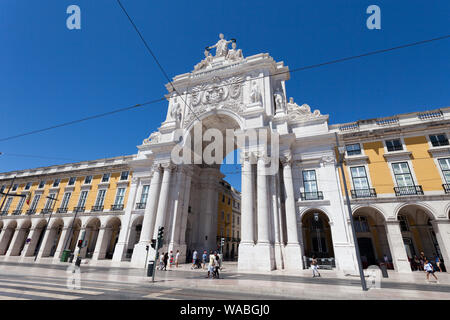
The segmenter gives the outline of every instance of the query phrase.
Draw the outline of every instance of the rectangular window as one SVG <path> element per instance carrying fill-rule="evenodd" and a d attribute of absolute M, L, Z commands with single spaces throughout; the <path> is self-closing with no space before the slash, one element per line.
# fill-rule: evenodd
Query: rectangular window
<path fill-rule="evenodd" d="M 409 186 L 414 186 L 414 182 L 412 176 L 410 172 L 409 166 L 407 162 L 402 162 L 398 163 L 393 163 L 392 166 L 396 181 L 398 187 Z"/>
<path fill-rule="evenodd" d="M 400 139 L 395 139 L 391 140 L 386 140 L 386 146 L 388 151 L 390 152 L 394 151 L 398 151 L 403 150 L 403 146 Z"/>
<path fill-rule="evenodd" d="M 9 209 L 13 199 L 13 197 L 8 197 L 5 204 L 3 211 L 7 212 Z"/>
<path fill-rule="evenodd" d="M 80 195 L 80 196 L 77 207 L 84 207 L 85 205 L 88 193 L 88 191 L 82 191 Z"/>
<path fill-rule="evenodd" d="M 103 174 L 101 182 L 103 183 L 105 182 L 109 182 L 110 177 L 110 173 L 107 173 Z"/>
<path fill-rule="evenodd" d="M 21 197 L 18 204 L 16 208 L 16 210 L 22 210 L 24 204 L 26 199 L 26 197 Z"/>
<path fill-rule="evenodd" d="M 96 200 L 95 205 L 96 206 L 98 207 L 103 206 L 104 202 L 104 198 L 105 198 L 106 191 L 105 189 L 101 189 L 100 191 L 99 189 Z"/>
<path fill-rule="evenodd" d="M 130 171 L 125 171 L 121 172 L 120 180 L 122 181 L 123 180 L 128 180 L 129 172 Z"/>
<path fill-rule="evenodd" d="M 231 215 L 227 214 L 227 218 L 226 222 L 229 223 L 230 221 L 230 216 Z"/>
<path fill-rule="evenodd" d="M 76 178 L 77 177 L 70 177 L 69 181 L 68 182 L 69 187 L 70 186 L 75 184 Z"/>
<path fill-rule="evenodd" d="M 125 188 L 118 188 L 115 200 L 115 205 L 123 205 L 125 192 Z"/>
<path fill-rule="evenodd" d="M 148 196 L 149 192 L 150 185 L 143 185 L 143 187 L 141 195 L 140 203 L 144 203 L 144 205 L 147 201 Z"/>
<path fill-rule="evenodd" d="M 443 158 L 438 160 L 439 163 L 444 177 L 445 179 L 445 183 L 449 184 L 450 182 L 450 158 Z"/>
<path fill-rule="evenodd" d="M 450 145 L 449 144 L 449 142 L 445 134 L 437 134 L 435 135 L 431 135 L 429 136 L 433 147 L 444 146 Z"/>
<path fill-rule="evenodd" d="M 60 183 L 61 179 L 55 179 L 53 185 L 53 187 L 58 187 Z"/>
<path fill-rule="evenodd" d="M 304 170 L 303 173 L 304 193 L 316 193 L 317 191 L 317 184 L 315 170 Z"/>
<path fill-rule="evenodd" d="M 231 198 L 228 198 L 228 205 L 232 204 L 231 203 Z"/>
<path fill-rule="evenodd" d="M 53 199 L 56 199 L 56 193 L 53 193 L 49 194 L 49 196 L 51 198 L 47 198 L 46 205 L 45 203 L 44 209 L 51 209 L 53 207 L 53 203 L 55 200 Z"/>
<path fill-rule="evenodd" d="M 35 210 L 37 206 L 40 199 L 40 195 L 35 195 L 31 204 L 30 208 L 31 210 Z"/>
<path fill-rule="evenodd" d="M 358 167 L 352 167 L 351 170 L 352 179 L 354 187 L 355 190 L 368 189 L 369 189 L 369 185 L 368 180 L 366 175 L 366 171 L 364 166 L 360 166 Z"/>
<path fill-rule="evenodd" d="M 224 213 L 222 210 L 221 215 L 221 219 L 223 222 L 224 218 Z"/>
<path fill-rule="evenodd" d="M 90 175 L 89 175 L 85 177 L 84 184 L 90 184 L 92 180 L 92 176 Z"/>
<path fill-rule="evenodd" d="M 223 204 L 225 201 L 225 196 L 223 194 L 222 199 Z"/>
<path fill-rule="evenodd" d="M 14 184 L 12 188 L 12 191 L 16 191 L 18 187 L 18 184 Z"/>
<path fill-rule="evenodd" d="M 361 153 L 361 148 L 359 143 L 354 144 L 346 145 L 346 149 L 348 157 L 349 156 L 356 155 L 360 155 Z"/>
<path fill-rule="evenodd" d="M 71 195 L 71 192 L 66 192 L 63 197 L 63 198 L 60 208 L 67 208 Z"/>
<path fill-rule="evenodd" d="M 43 181 L 40 181 L 38 188 L 40 189 L 44 188 L 45 184 L 45 180 L 41 180 Z"/>
<path fill-rule="evenodd" d="M 24 190 L 29 190 L 32 184 L 31 182 L 28 182 L 25 187 Z"/>

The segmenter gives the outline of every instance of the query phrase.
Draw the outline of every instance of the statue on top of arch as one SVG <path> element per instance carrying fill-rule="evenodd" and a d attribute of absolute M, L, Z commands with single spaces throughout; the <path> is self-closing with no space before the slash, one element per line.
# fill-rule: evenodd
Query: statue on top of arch
<path fill-rule="evenodd" d="M 226 62 L 227 61 L 231 62 L 241 60 L 243 59 L 242 49 L 236 49 L 236 40 L 234 39 L 228 40 L 224 39 L 224 35 L 220 32 L 218 42 L 214 45 L 206 47 L 204 53 L 206 58 L 204 59 L 194 67 L 194 71 L 196 71 L 209 67 L 212 63 L 215 58 L 224 57 Z M 211 56 L 210 50 L 215 48 L 216 52 L 215 56 Z M 230 50 L 228 47 L 229 42 L 232 44 L 232 48 Z"/>

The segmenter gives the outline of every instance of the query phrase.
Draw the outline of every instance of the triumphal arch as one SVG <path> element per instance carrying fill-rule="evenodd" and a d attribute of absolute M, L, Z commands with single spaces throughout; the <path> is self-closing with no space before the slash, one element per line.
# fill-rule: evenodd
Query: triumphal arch
<path fill-rule="evenodd" d="M 132 222 L 133 212 L 143 185 L 150 185 L 140 238 L 134 248 L 131 263 L 136 266 L 144 266 L 147 255 L 146 247 L 157 235 L 159 226 L 165 226 L 165 237 L 163 251 L 180 250 L 183 255 L 195 249 L 199 251 L 216 249 L 218 192 L 218 184 L 224 175 L 220 172 L 220 163 L 229 151 L 239 148 L 242 169 L 241 218 L 241 239 L 238 251 L 238 270 L 258 270 L 265 271 L 277 269 L 299 270 L 303 268 L 304 247 L 301 222 L 303 216 L 313 209 L 321 210 L 332 229 L 332 244 L 338 270 L 354 271 L 357 264 L 339 181 L 334 150 L 334 134 L 328 130 L 328 115 L 322 115 L 318 110 L 312 111 L 307 104 L 299 105 L 291 98 L 287 98 L 285 83 L 290 77 L 289 68 L 282 62 L 276 62 L 267 52 L 245 57 L 242 50 L 237 48 L 235 40 L 228 40 L 221 34 L 217 43 L 205 49 L 204 57 L 191 72 L 178 75 L 167 86 L 168 109 L 166 119 L 156 131 L 138 147 L 138 153 L 129 164 L 133 170 L 133 176 L 123 230 L 128 230 Z M 301 192 L 309 182 L 304 180 L 302 172 L 312 168 L 315 174 L 328 182 L 321 191 Z M 127 246 L 128 232 L 121 232 L 112 260 L 123 261 Z M 150 247 L 149 258 L 155 254 Z"/>

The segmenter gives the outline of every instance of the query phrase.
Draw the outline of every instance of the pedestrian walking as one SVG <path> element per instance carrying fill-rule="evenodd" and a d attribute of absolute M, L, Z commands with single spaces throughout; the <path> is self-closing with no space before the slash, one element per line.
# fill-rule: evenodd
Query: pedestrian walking
<path fill-rule="evenodd" d="M 431 274 L 437 281 L 438 279 L 434 274 L 434 269 L 431 263 L 427 260 L 425 260 L 424 268 L 426 273 L 427 273 L 427 280 L 429 280 L 429 275 Z"/>
<path fill-rule="evenodd" d="M 427 259 L 425 255 L 424 256 L 424 252 L 421 252 L 420 254 L 419 261 L 420 259 L 420 263 L 419 267 L 421 271 L 424 271 L 424 265 L 426 260 L 427 262 Z"/>
<path fill-rule="evenodd" d="M 318 275 L 319 278 L 321 276 L 319 272 L 318 271 L 318 265 L 317 260 L 314 255 L 312 258 L 311 264 L 311 268 L 313 272 L 313 277 L 316 277 L 316 272 Z"/>
<path fill-rule="evenodd" d="M 169 260 L 169 268 L 173 268 L 172 267 L 174 263 L 174 255 L 172 250 L 170 251 Z"/>
<path fill-rule="evenodd" d="M 206 278 L 209 278 L 211 274 L 212 277 L 213 276 L 215 263 L 215 257 L 211 249 L 209 257 L 209 262 L 207 276 Z"/>
<path fill-rule="evenodd" d="M 197 252 L 195 249 L 192 256 L 192 265 L 191 269 L 195 269 L 194 268 L 196 265 L 197 256 Z"/>
<path fill-rule="evenodd" d="M 164 255 L 164 264 L 163 268 L 166 272 L 167 271 L 167 267 L 169 256 L 168 252 L 167 251 Z"/>
<path fill-rule="evenodd" d="M 164 253 L 161 253 L 159 261 L 159 268 L 157 269 L 162 270 L 164 266 Z"/>
<path fill-rule="evenodd" d="M 205 268 L 207 261 L 207 252 L 205 249 L 202 256 L 202 269 L 206 269 Z"/>
<path fill-rule="evenodd" d="M 177 269 L 178 267 L 180 254 L 179 250 L 177 250 L 175 258 L 175 265 Z"/>
<path fill-rule="evenodd" d="M 217 253 L 216 251 L 215 256 L 215 260 L 214 273 L 213 277 L 217 278 L 218 280 L 219 278 L 220 262 L 220 257 Z"/>
<path fill-rule="evenodd" d="M 435 262 L 437 267 L 439 270 L 439 272 L 442 272 L 441 263 L 439 256 L 436 256 L 435 258 Z"/>

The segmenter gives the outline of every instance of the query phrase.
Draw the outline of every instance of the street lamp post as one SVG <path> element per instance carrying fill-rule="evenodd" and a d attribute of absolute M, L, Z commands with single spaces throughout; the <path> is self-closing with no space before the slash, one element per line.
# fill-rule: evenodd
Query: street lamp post
<path fill-rule="evenodd" d="M 338 149 L 338 162 L 342 176 L 345 193 L 347 207 L 350 220 L 351 229 L 355 248 L 359 271 L 361 282 L 362 287 L 363 291 L 368 291 L 367 287 L 362 266 L 359 248 L 353 219 L 350 201 L 348 191 L 345 175 L 343 167 L 343 163 L 345 152 L 345 147 L 339 147 L 338 135 L 335 131 L 336 144 Z"/>

